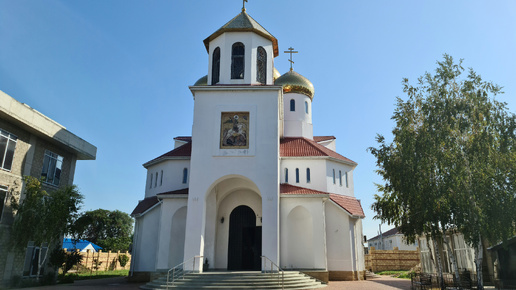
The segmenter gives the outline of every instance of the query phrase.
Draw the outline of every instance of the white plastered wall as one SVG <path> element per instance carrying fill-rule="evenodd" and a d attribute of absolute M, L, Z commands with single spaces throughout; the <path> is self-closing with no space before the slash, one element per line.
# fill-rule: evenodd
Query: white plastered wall
<path fill-rule="evenodd" d="M 210 211 L 206 198 L 214 186 L 224 179 L 236 176 L 252 181 L 256 186 L 262 198 L 262 211 L 263 215 L 262 234 L 262 254 L 274 261 L 278 261 L 279 244 L 278 240 L 279 188 L 279 101 L 282 92 L 280 87 L 190 87 L 195 96 L 194 116 L 189 199 L 188 203 L 187 226 L 185 252 L 185 259 L 199 255 L 204 255 L 204 251 L 206 239 L 206 216 Z M 249 112 L 249 149 L 220 149 L 220 125 L 222 112 Z"/>
<path fill-rule="evenodd" d="M 144 215 L 136 218 L 137 228 L 137 237 L 135 245 L 136 251 L 134 251 L 132 259 L 134 259 L 134 271 L 143 272 L 155 271 L 156 267 L 156 260 L 158 244 L 158 236 L 161 212 L 161 208 L 159 204 Z"/>
<path fill-rule="evenodd" d="M 166 160 L 151 166 L 147 167 L 147 178 L 145 192 L 145 198 L 161 193 L 180 189 L 187 188 L 189 179 L 190 171 L 190 159 L 177 159 L 175 160 Z M 187 183 L 182 183 L 183 179 L 183 169 L 187 167 L 188 173 Z M 155 180 L 157 172 L 158 174 L 157 187 Z M 152 189 L 150 185 L 151 173 L 152 175 Z M 161 183 L 161 172 L 163 172 L 163 178 Z"/>
<path fill-rule="evenodd" d="M 353 250 L 353 246 L 352 242 L 354 234 L 353 232 L 353 228 L 350 228 L 350 216 L 336 205 L 329 201 L 325 205 L 326 211 L 326 240 L 327 244 L 328 266 L 328 271 L 353 271 L 354 257 L 356 256 Z"/>
<path fill-rule="evenodd" d="M 285 174 L 285 169 L 288 168 L 288 184 L 312 189 L 322 191 L 327 191 L 326 160 L 321 158 L 282 158 L 280 167 L 281 179 L 281 183 L 286 183 Z M 296 183 L 296 168 L 299 169 L 299 183 Z M 307 168 L 310 168 L 310 182 L 307 182 Z"/>
<path fill-rule="evenodd" d="M 283 196 L 281 199 L 281 231 L 280 235 L 281 245 L 281 259 L 280 266 L 284 269 L 326 269 L 326 246 L 325 235 L 324 200 L 320 197 L 291 197 Z"/>
<path fill-rule="evenodd" d="M 331 160 L 327 160 L 326 165 L 326 181 L 327 185 L 326 187 L 328 192 L 340 194 L 354 197 L 353 168 L 352 166 L 343 163 L 337 162 Z M 340 184 L 339 171 L 341 172 L 342 181 L 342 185 Z M 335 170 L 335 182 L 334 184 L 333 177 L 333 170 Z M 346 173 L 347 172 L 348 185 L 346 188 Z"/>
<path fill-rule="evenodd" d="M 162 200 L 161 209 L 161 213 L 159 219 L 159 234 L 157 237 L 156 270 L 167 270 L 179 264 L 183 261 L 184 235 L 184 231 L 186 223 L 186 214 L 187 198 L 167 198 Z"/>
<path fill-rule="evenodd" d="M 311 99 L 307 96 L 303 94 L 295 93 L 287 93 L 283 95 L 284 115 L 284 137 L 304 137 L 309 139 L 313 139 L 313 133 Z M 295 111 L 290 111 L 290 104 L 291 100 L 295 100 Z M 305 101 L 308 105 L 308 113 L 306 113 L 305 108 Z"/>

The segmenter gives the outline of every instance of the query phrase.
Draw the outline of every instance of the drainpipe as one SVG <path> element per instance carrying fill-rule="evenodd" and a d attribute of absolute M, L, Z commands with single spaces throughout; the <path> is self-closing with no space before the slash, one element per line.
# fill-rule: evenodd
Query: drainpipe
<path fill-rule="evenodd" d="M 326 269 L 329 273 L 328 265 L 327 246 L 327 241 L 326 237 L 327 233 L 326 224 L 325 209 L 326 209 L 325 205 L 328 200 L 328 198 L 325 199 L 324 198 L 322 203 L 323 225 L 324 233 L 323 238 L 324 248 L 325 266 L 325 271 Z"/>

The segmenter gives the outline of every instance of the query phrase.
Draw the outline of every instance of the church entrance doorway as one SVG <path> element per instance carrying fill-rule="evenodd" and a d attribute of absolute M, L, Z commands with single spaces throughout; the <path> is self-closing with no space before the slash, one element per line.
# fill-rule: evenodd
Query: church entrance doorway
<path fill-rule="evenodd" d="M 256 214 L 250 207 L 242 205 L 235 208 L 230 214 L 229 227 L 228 256 L 228 270 L 260 270 L 260 264 L 262 233 L 262 226 L 256 226 Z"/>

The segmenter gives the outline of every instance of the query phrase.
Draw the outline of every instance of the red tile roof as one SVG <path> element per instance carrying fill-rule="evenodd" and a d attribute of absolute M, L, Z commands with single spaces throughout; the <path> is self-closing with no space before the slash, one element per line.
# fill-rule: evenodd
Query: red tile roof
<path fill-rule="evenodd" d="M 319 191 L 311 189 L 300 187 L 285 183 L 281 184 L 280 185 L 280 192 L 281 194 L 294 195 L 303 195 L 322 194 L 328 194 L 327 192 Z"/>
<path fill-rule="evenodd" d="M 156 194 L 158 195 L 175 194 L 188 194 L 189 192 L 189 188 L 186 188 L 182 189 L 171 191 L 160 193 Z"/>
<path fill-rule="evenodd" d="M 175 140 L 183 141 L 187 142 L 191 142 L 192 139 L 191 136 L 178 136 L 173 139 Z"/>
<path fill-rule="evenodd" d="M 176 148 L 146 163 L 144 165 L 158 160 L 167 157 L 190 157 L 191 155 L 192 144 L 193 143 L 189 142 Z"/>
<path fill-rule="evenodd" d="M 314 136 L 313 139 L 315 142 L 319 142 L 331 140 L 335 140 L 337 138 L 333 136 Z"/>
<path fill-rule="evenodd" d="M 357 163 L 329 149 L 324 146 L 319 144 L 313 140 L 305 138 L 299 137 L 288 137 L 280 140 L 280 157 L 297 157 L 320 156 L 325 156 L 330 157 L 344 161 L 356 165 Z"/>
<path fill-rule="evenodd" d="M 342 208 L 351 214 L 351 215 L 356 216 L 363 218 L 365 217 L 360 201 L 354 197 L 347 196 L 336 194 L 330 194 L 330 199 Z"/>
<path fill-rule="evenodd" d="M 280 193 L 288 195 L 329 195 L 330 200 L 334 202 L 353 216 L 365 217 L 364 213 L 359 200 L 354 197 L 347 196 L 325 192 L 312 189 L 305 188 L 283 183 L 284 184 L 280 184 Z"/>
<path fill-rule="evenodd" d="M 142 214 L 143 213 L 153 206 L 159 202 L 157 196 L 151 196 L 153 197 L 144 198 L 146 199 L 140 201 L 131 214 L 132 215 Z"/>

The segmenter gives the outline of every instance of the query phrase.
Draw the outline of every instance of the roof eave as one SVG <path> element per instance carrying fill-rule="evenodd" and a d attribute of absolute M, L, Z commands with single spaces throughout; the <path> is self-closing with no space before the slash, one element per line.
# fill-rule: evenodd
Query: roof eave
<path fill-rule="evenodd" d="M 168 160 L 189 160 L 192 158 L 189 156 L 163 156 L 165 157 L 158 158 L 142 164 L 143 167 L 147 169 L 151 166 Z"/>

